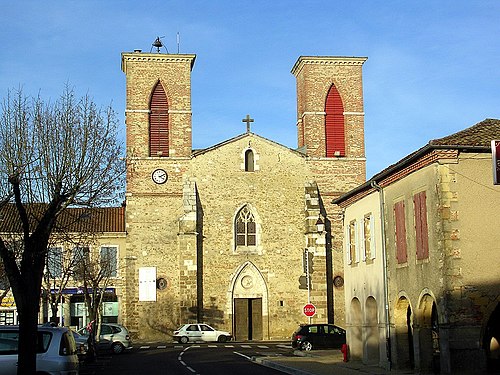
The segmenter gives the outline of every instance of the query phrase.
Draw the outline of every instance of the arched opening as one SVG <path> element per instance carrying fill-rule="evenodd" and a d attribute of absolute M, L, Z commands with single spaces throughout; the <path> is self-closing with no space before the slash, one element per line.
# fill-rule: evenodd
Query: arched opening
<path fill-rule="evenodd" d="M 252 150 L 251 149 L 247 149 L 245 153 L 245 171 L 250 172 L 254 172 L 254 154 Z"/>
<path fill-rule="evenodd" d="M 440 352 L 439 347 L 439 333 L 437 308 L 432 296 L 426 294 L 421 298 L 419 313 L 419 334 L 418 332 L 420 355 L 420 369 L 426 371 L 434 370 L 435 371 L 439 371 L 439 356 Z"/>
<path fill-rule="evenodd" d="M 346 155 L 344 112 L 344 108 L 341 96 L 336 87 L 332 84 L 329 90 L 326 98 L 325 107 L 326 116 L 325 119 L 325 127 L 326 157 L 337 157 Z"/>
<path fill-rule="evenodd" d="M 351 323 L 349 339 L 349 347 L 350 355 L 351 359 L 356 360 L 361 360 L 363 355 L 363 342 L 362 337 L 363 321 L 362 314 L 361 305 L 360 301 L 355 297 L 351 302 Z"/>
<path fill-rule="evenodd" d="M 166 95 L 163 87 L 159 81 L 158 81 L 152 92 L 150 103 L 149 126 L 149 155 L 155 157 L 165 157 L 169 156 L 169 132 L 168 103 Z"/>
<path fill-rule="evenodd" d="M 239 269 L 236 273 L 232 283 L 231 294 L 234 336 L 236 340 L 261 340 L 268 335 L 267 329 L 268 307 L 268 297 L 267 286 L 261 273 L 255 265 L 248 261 L 241 265 Z"/>
<path fill-rule="evenodd" d="M 257 227 L 255 217 L 252 211 L 247 204 L 240 209 L 235 218 L 235 229 L 234 231 L 236 239 L 235 242 L 236 248 L 241 247 L 255 247 L 257 244 Z"/>
<path fill-rule="evenodd" d="M 409 302 L 405 297 L 401 297 L 397 302 L 394 316 L 396 348 L 396 357 L 394 362 L 397 369 L 414 369 L 413 332 L 413 313 Z"/>
<path fill-rule="evenodd" d="M 488 320 L 488 321 L 483 338 L 483 346 L 485 350 L 486 354 L 488 371 L 495 373 L 500 373 L 500 303 L 498 303 L 495 309 Z"/>
<path fill-rule="evenodd" d="M 365 314 L 366 318 L 365 329 L 365 356 L 367 364 L 378 364 L 380 359 L 380 344 L 378 326 L 378 310 L 376 300 L 371 295 L 366 302 L 366 309 Z"/>

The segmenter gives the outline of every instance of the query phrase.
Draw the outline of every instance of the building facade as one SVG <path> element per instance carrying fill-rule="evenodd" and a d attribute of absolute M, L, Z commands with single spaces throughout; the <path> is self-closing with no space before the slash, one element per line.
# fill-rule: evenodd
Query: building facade
<path fill-rule="evenodd" d="M 344 240 L 347 263 L 345 270 L 347 315 L 348 339 L 353 356 L 365 362 L 376 362 L 385 367 L 454 373 L 459 371 L 483 369 L 498 370 L 500 323 L 500 268 L 496 266 L 500 240 L 496 216 L 500 193 L 500 186 L 493 184 L 491 141 L 500 139 L 500 120 L 487 119 L 469 128 L 443 138 L 437 139 L 381 172 L 362 185 L 333 202 L 344 208 L 346 233 Z M 372 262 L 373 247 L 369 257 L 366 244 L 367 233 L 375 238 L 376 255 Z M 365 219 L 373 213 L 375 227 L 367 227 Z M 362 256 L 356 255 L 359 248 Z"/>
<path fill-rule="evenodd" d="M 122 53 L 122 69 L 126 75 L 127 179 L 126 199 L 127 263 L 127 279 L 122 308 L 124 323 L 137 338 L 167 338 L 181 323 L 204 322 L 232 332 L 237 340 L 287 339 L 297 325 L 308 321 L 303 312 L 303 306 L 310 301 L 316 306 L 316 314 L 311 321 L 344 323 L 344 298 L 342 282 L 341 220 L 338 211 L 325 203 L 365 181 L 364 120 L 362 89 L 362 66 L 366 58 L 340 57 L 300 57 L 291 71 L 297 81 L 297 122 L 298 148 L 294 150 L 253 133 L 248 125 L 245 133 L 203 150 L 192 150 L 191 103 L 191 73 L 195 59 L 194 55 L 153 54 L 138 52 Z"/>

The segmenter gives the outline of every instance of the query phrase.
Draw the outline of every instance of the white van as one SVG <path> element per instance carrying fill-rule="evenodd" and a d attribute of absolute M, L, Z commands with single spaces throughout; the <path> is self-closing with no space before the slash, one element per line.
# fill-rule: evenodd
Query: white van
<path fill-rule="evenodd" d="M 38 326 L 38 333 L 36 346 L 37 350 L 37 361 L 36 368 L 37 372 L 53 375 L 79 375 L 79 362 L 74 338 L 69 329 L 64 327 L 53 327 L 45 326 Z M 0 375 L 17 375 L 19 326 L 0 326 Z"/>

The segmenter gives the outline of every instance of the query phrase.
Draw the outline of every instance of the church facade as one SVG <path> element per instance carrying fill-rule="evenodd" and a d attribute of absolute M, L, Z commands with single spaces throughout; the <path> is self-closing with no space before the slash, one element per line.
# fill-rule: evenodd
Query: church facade
<path fill-rule="evenodd" d="M 153 54 L 136 51 L 122 54 L 122 69 L 126 77 L 127 179 L 126 196 L 126 248 L 122 257 L 126 270 L 120 305 L 122 321 L 137 339 L 163 339 L 184 323 L 203 322 L 231 332 L 237 340 L 287 339 L 299 323 L 328 322 L 343 325 L 345 316 L 343 282 L 342 217 L 329 202 L 365 181 L 364 120 L 362 84 L 362 67 L 365 57 L 300 57 L 292 68 L 297 84 L 297 149 L 292 149 L 253 133 L 247 116 L 247 132 L 202 150 L 192 150 L 191 101 L 191 74 L 196 55 L 180 54 Z M 314 303 L 317 312 L 310 319 L 303 314 L 305 303 Z"/>

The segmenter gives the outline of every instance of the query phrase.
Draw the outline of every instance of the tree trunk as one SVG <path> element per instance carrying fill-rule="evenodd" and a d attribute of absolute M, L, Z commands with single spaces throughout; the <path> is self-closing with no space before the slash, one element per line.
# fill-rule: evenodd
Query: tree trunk
<path fill-rule="evenodd" d="M 31 287 L 30 290 L 26 290 L 20 301 L 16 298 L 16 303 L 19 315 L 19 336 L 18 359 L 18 374 L 27 375 L 36 373 L 36 365 L 37 333 L 39 304 L 34 302 L 39 300 L 39 290 L 34 290 Z"/>

